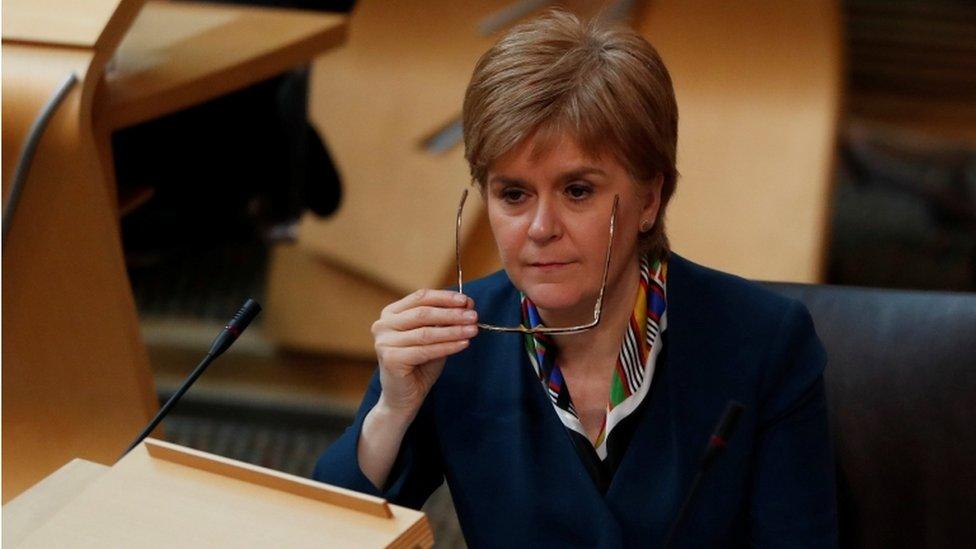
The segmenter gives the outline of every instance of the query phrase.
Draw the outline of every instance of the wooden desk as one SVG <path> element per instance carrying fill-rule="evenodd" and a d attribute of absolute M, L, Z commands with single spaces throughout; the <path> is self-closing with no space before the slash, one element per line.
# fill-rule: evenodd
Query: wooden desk
<path fill-rule="evenodd" d="M 117 46 L 119 40 L 143 5 L 145 0 L 66 0 L 62 1 L 6 0 L 3 4 L 2 34 L 4 42 L 14 42 L 63 46 L 95 49 L 110 54 Z"/>
<path fill-rule="evenodd" d="M 30 547 L 237 547 L 244 546 L 321 547 L 431 547 L 434 538 L 428 521 L 423 512 L 387 503 L 382 499 L 191 449 L 149 439 L 111 467 L 75 459 L 3 507 L 3 546 Z"/>
<path fill-rule="evenodd" d="M 108 69 L 97 99 L 96 123 L 114 130 L 163 116 L 226 94 L 271 77 L 309 61 L 313 55 L 341 44 L 345 40 L 346 17 L 341 15 L 263 8 L 150 1 L 145 6 L 122 41 Z"/>
<path fill-rule="evenodd" d="M 2 511 L 3 526 L 2 539 L 2 546 L 12 547 L 18 544 L 31 533 L 40 527 L 75 498 L 89 485 L 108 471 L 108 466 L 81 459 L 74 459 L 3 506 Z"/>
<path fill-rule="evenodd" d="M 291 10 L 152 0 L 146 3 L 119 46 L 107 69 L 94 100 L 94 130 L 99 157 L 111 199 L 115 201 L 114 163 L 111 146 L 111 136 L 114 131 L 179 111 L 249 86 L 307 62 L 316 54 L 341 44 L 345 40 L 346 16 Z"/>
<path fill-rule="evenodd" d="M 121 247 L 110 137 L 112 130 L 205 101 L 292 68 L 342 41 L 346 25 L 343 17 L 280 10 L 124 0 L 59 1 L 5 0 L 3 30 L 3 186 L 6 200 L 12 172 L 29 126 L 45 101 L 66 75 L 73 72 L 80 80 L 55 113 L 41 139 L 3 253 L 3 500 L 9 500 L 74 457 L 111 463 L 158 407 Z"/>

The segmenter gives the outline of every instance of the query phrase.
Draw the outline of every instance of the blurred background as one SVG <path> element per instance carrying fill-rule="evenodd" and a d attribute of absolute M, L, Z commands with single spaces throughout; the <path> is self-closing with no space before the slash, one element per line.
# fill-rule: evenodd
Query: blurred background
<path fill-rule="evenodd" d="M 213 3 L 217 6 L 340 14 L 345 38 L 272 76 L 171 113 L 108 130 L 120 245 L 144 356 L 158 399 L 167 399 L 208 348 L 212 339 L 247 296 L 260 301 L 266 310 L 229 353 L 214 364 L 165 423 L 165 437 L 179 443 L 307 477 L 316 458 L 348 424 L 374 368 L 369 327 L 384 305 L 419 287 L 448 286 L 453 268 L 453 221 L 460 192 L 470 182 L 459 139 L 462 94 L 477 57 L 510 27 L 556 3 L 538 1 L 254 1 Z M 585 16 L 598 15 L 635 28 L 656 46 L 673 74 L 680 113 L 678 190 L 667 217 L 674 250 L 694 261 L 757 280 L 976 292 L 976 5 L 962 0 L 635 1 L 558 3 Z M 463 228 L 465 274 L 472 279 L 500 267 L 483 212 L 471 207 Z M 439 547 L 463 546 L 445 487 L 428 504 Z M 10 290 L 4 277 L 4 324 Z M 198 39 L 191 28 L 182 39 Z"/>

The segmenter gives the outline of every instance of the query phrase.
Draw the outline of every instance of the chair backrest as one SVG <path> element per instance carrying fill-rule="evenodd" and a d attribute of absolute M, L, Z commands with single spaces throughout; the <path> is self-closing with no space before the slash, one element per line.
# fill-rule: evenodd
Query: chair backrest
<path fill-rule="evenodd" d="M 814 285 L 767 283 L 768 288 L 801 301 L 809 308 L 828 355 L 826 382 L 837 464 L 842 547 L 967 547 L 976 537 L 976 360 L 976 294 L 947 293 L 868 289 Z"/>

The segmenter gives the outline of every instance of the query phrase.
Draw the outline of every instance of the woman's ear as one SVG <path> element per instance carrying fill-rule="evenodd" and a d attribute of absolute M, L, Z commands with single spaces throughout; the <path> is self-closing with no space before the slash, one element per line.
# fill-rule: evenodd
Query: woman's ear
<path fill-rule="evenodd" d="M 659 173 L 652 180 L 639 186 L 641 199 L 643 204 L 640 220 L 640 228 L 641 232 L 647 232 L 655 225 L 660 208 L 661 198 L 661 193 L 663 186 L 663 174 Z"/>

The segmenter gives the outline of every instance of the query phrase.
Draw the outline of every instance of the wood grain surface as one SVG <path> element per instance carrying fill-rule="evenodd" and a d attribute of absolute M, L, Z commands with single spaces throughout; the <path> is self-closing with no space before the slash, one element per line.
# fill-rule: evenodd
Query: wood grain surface
<path fill-rule="evenodd" d="M 111 462 L 149 419 L 157 404 L 122 253 L 116 210 L 108 195 L 92 139 L 90 103 L 84 101 L 100 72 L 94 62 L 95 54 L 88 50 L 3 43 L 3 134 L 4 198 L 8 197 L 10 177 L 28 127 L 45 101 L 71 71 L 81 80 L 57 110 L 40 142 L 3 250 L 2 341 L 3 500 L 7 500 L 77 456 L 100 462 Z"/>
<path fill-rule="evenodd" d="M 173 2 L 149 1 L 141 11 L 121 43 L 105 78 L 104 90 L 100 90 L 100 101 L 96 106 L 98 119 L 109 129 L 125 127 L 183 109 L 271 77 L 309 61 L 313 55 L 340 44 L 345 37 L 346 17 L 341 15 L 267 8 Z"/>
<path fill-rule="evenodd" d="M 803 282 L 822 282 L 836 130 L 839 114 L 841 64 L 839 8 L 836 2 L 805 0 L 786 2 L 759 0 L 731 3 L 714 0 L 647 2 L 636 27 L 658 49 L 673 77 L 679 110 L 678 168 L 681 174 L 674 200 L 668 211 L 667 226 L 674 249 L 692 260 L 749 278 Z"/>
<path fill-rule="evenodd" d="M 187 546 L 226 547 L 429 547 L 433 540 L 426 517 L 421 512 L 391 505 L 392 518 L 383 518 L 194 468 L 151 457 L 142 444 L 122 460 L 89 484 L 41 526 L 25 537 L 19 547 L 183 547 Z"/>
<path fill-rule="evenodd" d="M 315 63 L 311 91 L 310 115 L 328 143 L 346 188 L 341 209 L 330 219 L 306 218 L 301 227 L 299 245 L 346 269 L 401 294 L 439 283 L 453 267 L 455 215 L 461 192 L 471 181 L 460 144 L 436 155 L 424 150 L 422 141 L 460 116 L 464 90 L 476 61 L 498 36 L 482 36 L 478 31 L 478 22 L 509 3 L 504 0 L 492 0 L 476 3 L 407 1 L 392 3 L 368 0 L 359 3 L 350 21 L 349 42 L 340 50 L 325 55 Z M 469 236 L 477 223 L 480 199 L 470 199 L 463 234 Z"/>

